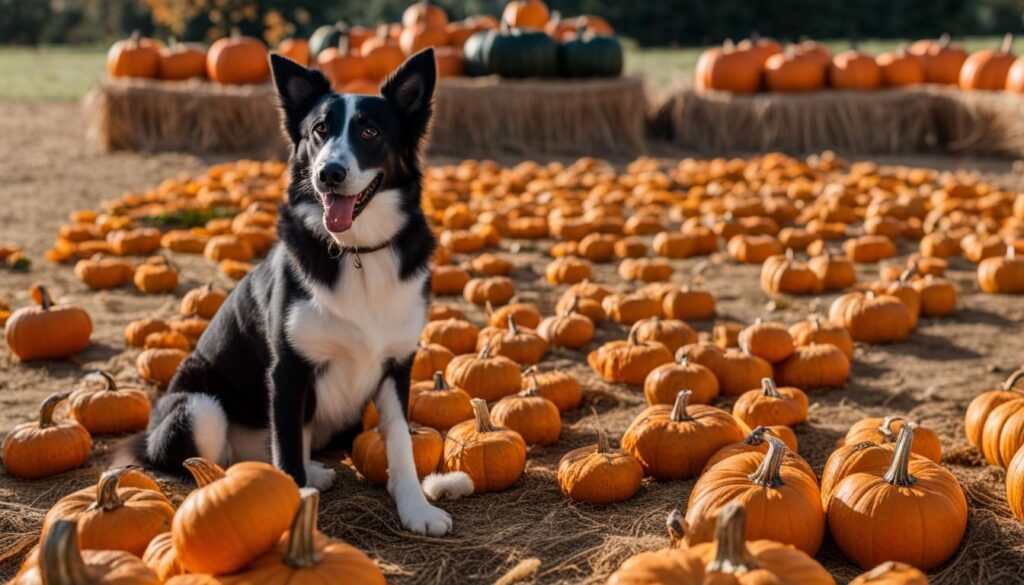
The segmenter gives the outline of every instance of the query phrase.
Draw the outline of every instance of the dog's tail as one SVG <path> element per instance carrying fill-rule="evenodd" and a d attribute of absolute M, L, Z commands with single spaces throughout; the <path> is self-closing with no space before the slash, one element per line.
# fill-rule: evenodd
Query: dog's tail
<path fill-rule="evenodd" d="M 442 473 L 432 473 L 425 477 L 422 483 L 423 491 L 427 498 L 433 501 L 444 500 L 454 500 L 473 494 L 475 487 L 472 479 L 467 473 L 460 471 Z"/>
<path fill-rule="evenodd" d="M 160 398 L 154 406 L 147 431 L 134 436 L 121 443 L 115 450 L 111 460 L 113 466 L 133 464 L 157 469 L 168 474 L 180 477 L 188 477 L 182 462 L 192 457 L 202 457 L 223 466 L 226 461 L 228 424 L 226 415 L 220 403 L 215 397 L 200 393 L 169 393 Z"/>

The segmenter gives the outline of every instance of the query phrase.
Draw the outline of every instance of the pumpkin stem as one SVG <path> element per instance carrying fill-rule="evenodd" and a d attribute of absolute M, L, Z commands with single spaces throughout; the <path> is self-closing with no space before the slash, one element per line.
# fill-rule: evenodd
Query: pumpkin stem
<path fill-rule="evenodd" d="M 572 314 L 578 312 L 580 300 L 580 296 L 578 295 L 573 295 L 571 303 L 565 311 L 563 316 L 567 316 Z"/>
<path fill-rule="evenodd" d="M 117 492 L 118 484 L 122 475 L 131 470 L 137 468 L 136 466 L 124 466 L 103 472 L 96 486 L 96 501 L 89 506 L 88 510 L 100 510 L 109 512 L 123 506 L 124 502 Z"/>
<path fill-rule="evenodd" d="M 679 391 L 670 414 L 670 420 L 676 422 L 689 421 L 694 419 L 687 413 L 689 399 L 692 395 L 692 391 L 689 389 L 685 389 Z"/>
<path fill-rule="evenodd" d="M 488 343 L 485 343 L 478 355 L 479 359 L 489 359 L 491 356 L 491 349 L 489 341 Z"/>
<path fill-rule="evenodd" d="M 795 259 L 795 257 L 794 252 L 792 248 L 787 248 L 785 251 L 785 256 L 787 260 L 791 261 Z"/>
<path fill-rule="evenodd" d="M 1014 389 L 1014 388 L 1021 379 L 1024 379 L 1024 367 L 1012 373 L 1005 381 L 1003 385 L 1003 390 L 1009 391 Z"/>
<path fill-rule="evenodd" d="M 891 443 L 895 441 L 896 437 L 893 432 L 892 425 L 895 422 L 904 420 L 904 417 L 897 415 L 891 415 L 884 418 L 882 423 L 878 428 L 879 433 L 883 436 L 884 442 Z"/>
<path fill-rule="evenodd" d="M 317 512 L 319 501 L 319 491 L 313 488 L 302 488 L 300 492 L 301 496 L 301 502 L 291 525 L 288 535 L 287 547 L 283 562 L 287 566 L 300 569 L 315 567 L 322 559 L 322 555 L 316 548 L 316 530 Z"/>
<path fill-rule="evenodd" d="M 1010 53 L 1012 49 L 1013 41 L 1013 37 L 1012 33 L 1006 33 L 1001 44 L 1000 50 L 1004 53 Z"/>
<path fill-rule="evenodd" d="M 472 398 L 471 403 L 474 413 L 475 426 L 478 433 L 493 432 L 496 428 L 490 416 L 486 401 L 479 398 Z"/>
<path fill-rule="evenodd" d="M 93 373 L 103 378 L 106 384 L 105 391 L 118 391 L 118 386 L 113 376 L 106 372 L 101 370 L 93 371 Z"/>
<path fill-rule="evenodd" d="M 58 405 L 69 397 L 70 392 L 62 392 L 60 393 L 55 393 L 47 397 L 42 403 L 40 407 L 40 412 L 38 424 L 38 429 L 47 428 L 54 425 L 53 416 L 55 410 Z"/>
<path fill-rule="evenodd" d="M 207 459 L 200 457 L 194 457 L 184 460 L 183 465 L 190 473 L 196 482 L 198 487 L 202 487 L 214 482 L 225 477 L 225 470 L 215 463 Z"/>
<path fill-rule="evenodd" d="M 689 364 L 689 356 L 684 352 L 680 351 L 675 355 L 676 360 L 676 364 L 683 367 L 687 367 Z"/>
<path fill-rule="evenodd" d="M 918 263 L 914 260 L 905 271 L 901 273 L 897 280 L 900 283 L 906 283 L 918 273 Z"/>
<path fill-rule="evenodd" d="M 513 311 L 510 311 L 507 318 L 507 324 L 510 335 L 518 335 L 519 331 L 517 325 L 515 321 L 515 316 Z"/>
<path fill-rule="evenodd" d="M 761 425 L 752 430 L 748 436 L 744 440 L 744 444 L 755 446 L 763 444 L 767 438 L 766 438 L 765 434 L 773 434 L 773 431 L 769 427 Z"/>
<path fill-rule="evenodd" d="M 36 285 L 35 289 L 38 290 L 40 299 L 40 304 L 44 311 L 49 311 L 53 305 L 52 299 L 46 287 L 42 285 Z"/>
<path fill-rule="evenodd" d="M 750 481 L 758 485 L 774 489 L 786 485 L 781 476 L 781 469 L 783 462 L 785 453 L 787 450 L 784 444 L 780 440 L 773 437 L 764 437 L 769 444 L 769 448 L 757 470 L 749 476 Z"/>
<path fill-rule="evenodd" d="M 710 573 L 715 572 L 739 575 L 758 569 L 759 565 L 746 546 L 745 534 L 746 516 L 745 508 L 738 502 L 733 501 L 722 508 L 718 516 L 715 539 L 715 556 L 705 569 Z"/>
<path fill-rule="evenodd" d="M 43 584 L 51 585 L 89 585 L 97 581 L 90 573 L 80 553 L 77 526 L 76 520 L 61 519 L 55 522 L 51 527 L 42 548 L 39 566 Z"/>
<path fill-rule="evenodd" d="M 670 540 L 670 548 L 677 549 L 685 548 L 685 538 L 687 530 L 687 525 L 684 515 L 677 510 L 673 509 L 669 514 L 666 520 L 666 525 Z"/>
<path fill-rule="evenodd" d="M 445 390 L 449 390 L 450 388 L 444 377 L 443 372 L 439 371 L 436 371 L 433 376 L 434 382 L 434 390 L 437 391 Z"/>
<path fill-rule="evenodd" d="M 810 319 L 812 324 L 813 330 L 816 332 L 820 332 L 821 328 L 821 316 L 816 313 L 811 315 Z"/>
<path fill-rule="evenodd" d="M 785 398 L 779 393 L 776 383 L 770 378 L 767 377 L 762 379 L 761 383 L 763 396 L 780 399 Z"/>
<path fill-rule="evenodd" d="M 897 439 L 891 465 L 883 478 L 887 483 L 899 487 L 907 487 L 911 486 L 916 482 L 916 478 L 909 473 L 909 464 L 914 436 L 913 424 L 905 424 L 901 429 Z"/>
<path fill-rule="evenodd" d="M 637 321 L 631 328 L 628 334 L 628 342 L 630 346 L 640 345 L 638 338 L 639 327 L 643 321 Z"/>
<path fill-rule="evenodd" d="M 486 300 L 485 303 L 485 312 L 488 317 L 492 316 L 494 312 L 494 309 L 492 304 L 490 300 Z"/>
<path fill-rule="evenodd" d="M 947 33 L 943 32 L 940 36 L 937 41 L 938 46 L 943 49 L 947 48 L 950 44 L 951 40 L 951 36 Z"/>
<path fill-rule="evenodd" d="M 1007 251 L 1005 257 L 1005 258 L 1010 260 L 1015 259 L 1016 254 L 1016 250 L 1014 244 L 1013 246 L 1012 244 L 1007 247 Z"/>

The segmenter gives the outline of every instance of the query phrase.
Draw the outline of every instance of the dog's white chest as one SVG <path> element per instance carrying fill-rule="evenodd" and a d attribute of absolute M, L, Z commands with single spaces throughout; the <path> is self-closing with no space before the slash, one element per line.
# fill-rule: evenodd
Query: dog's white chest
<path fill-rule="evenodd" d="M 425 304 L 422 295 L 427 273 L 402 281 L 399 277 L 398 259 L 389 248 L 361 256 L 362 268 L 355 268 L 351 258 L 346 257 L 341 277 L 332 290 L 314 286 L 312 299 L 292 304 L 287 324 L 287 333 L 294 348 L 307 359 L 321 365 L 316 384 L 317 403 L 313 424 L 313 449 L 322 446 L 334 433 L 355 423 L 380 384 L 384 363 L 391 358 L 404 358 L 415 351 L 416 343 L 425 320 Z"/>

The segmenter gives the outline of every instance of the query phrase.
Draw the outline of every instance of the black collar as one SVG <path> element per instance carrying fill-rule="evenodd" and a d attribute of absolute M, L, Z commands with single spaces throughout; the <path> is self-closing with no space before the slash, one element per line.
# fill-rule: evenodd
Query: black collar
<path fill-rule="evenodd" d="M 364 247 L 342 246 L 340 257 L 350 254 L 352 255 L 354 266 L 358 269 L 362 269 L 361 255 L 367 254 L 382 250 L 391 246 L 392 242 L 387 240 L 378 245 L 370 247 Z"/>

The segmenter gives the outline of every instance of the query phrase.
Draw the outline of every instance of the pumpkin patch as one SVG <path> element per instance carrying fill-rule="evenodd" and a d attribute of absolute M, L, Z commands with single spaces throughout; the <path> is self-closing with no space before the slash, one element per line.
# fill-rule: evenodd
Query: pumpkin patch
<path fill-rule="evenodd" d="M 970 500 L 956 498 L 966 460 L 1000 466 L 996 493 L 1006 493 L 1005 521 L 1021 512 L 1020 375 L 977 383 L 963 396 L 958 378 L 930 376 L 920 361 L 987 359 L 994 345 L 956 338 L 956 327 L 1016 319 L 1003 303 L 1014 302 L 1012 283 L 1019 215 L 1015 195 L 964 174 L 844 160 L 830 153 L 800 159 L 769 153 L 742 159 L 638 159 L 624 166 L 595 159 L 507 166 L 491 161 L 463 161 L 426 168 L 421 208 L 444 245 L 433 255 L 430 308 L 410 346 L 408 411 L 417 475 L 463 470 L 474 484 L 468 505 L 441 503 L 458 524 L 473 521 L 474 505 L 496 506 L 491 529 L 502 532 L 539 516 L 649 514 L 653 500 L 669 493 L 688 509 L 682 545 L 621 567 L 707 570 L 720 556 L 784 552 L 813 576 L 822 570 L 814 559 L 828 523 L 837 547 L 817 558 L 846 579 L 885 562 L 891 550 L 860 543 L 890 512 L 913 524 L 907 504 L 876 510 L 857 494 L 864 485 L 887 498 L 897 488 L 924 496 L 948 521 L 922 527 L 932 552 L 899 558 L 926 572 L 942 566 L 974 528 L 958 528 Z M 220 306 L 239 284 L 220 272 L 223 261 L 258 266 L 276 240 L 273 230 L 288 177 L 278 163 L 241 161 L 106 202 L 92 214 L 81 210 L 56 230 L 54 269 L 66 272 L 57 302 L 37 289 L 39 301 L 95 313 L 95 345 L 58 367 L 105 367 L 101 380 L 83 379 L 72 397 L 48 404 L 49 414 L 9 432 L 3 466 L 19 490 L 43 478 L 95 464 L 123 437 L 146 426 L 149 410 L 185 359 L 203 359 L 200 340 L 225 316 Z M 303 549 L 311 574 L 328 566 L 332 549 L 345 561 L 331 570 L 394 578 L 390 548 L 351 537 L 370 557 L 334 540 L 335 524 L 308 540 L 311 499 L 271 466 L 243 462 L 224 470 L 209 462 L 188 467 L 198 487 L 157 476 L 167 502 L 181 503 L 177 512 L 151 514 L 101 548 L 131 547 L 161 579 L 181 583 L 297 573 L 295 550 Z M 330 460 L 354 505 L 387 497 L 388 449 L 373 408 L 358 411 L 352 450 Z M 722 521 L 736 538 L 736 500 L 744 503 L 743 546 L 711 553 Z M 142 488 L 125 473 L 112 492 L 127 503 L 161 501 Z M 104 286 L 85 271 L 110 265 L 144 284 Z M 904 427 L 915 434 L 905 463 L 912 480 L 890 475 Z M 155 214 L 218 211 L 193 226 L 153 224 Z M 948 395 L 962 399 L 966 436 L 950 434 Z M 332 490 L 321 497 L 348 524 L 356 509 Z M 60 346 L 82 330 L 81 312 L 49 342 Z M 143 306 L 112 320 L 106 302 Z M 32 308 L 24 292 L 12 291 L 9 307 Z M 513 499 L 531 504 L 509 516 L 503 507 Z M 599 411 L 603 429 L 593 432 L 586 412 Z M 876 575 L 913 573 L 895 562 Z M 616 548 L 610 570 L 630 555 Z M 29 347 L 43 338 L 31 335 L 14 340 Z M 883 404 L 897 387 L 907 396 Z M 74 482 L 86 470 L 53 479 Z M 370 522 L 394 522 L 390 510 Z M 247 513 L 274 504 L 263 518 Z"/>

